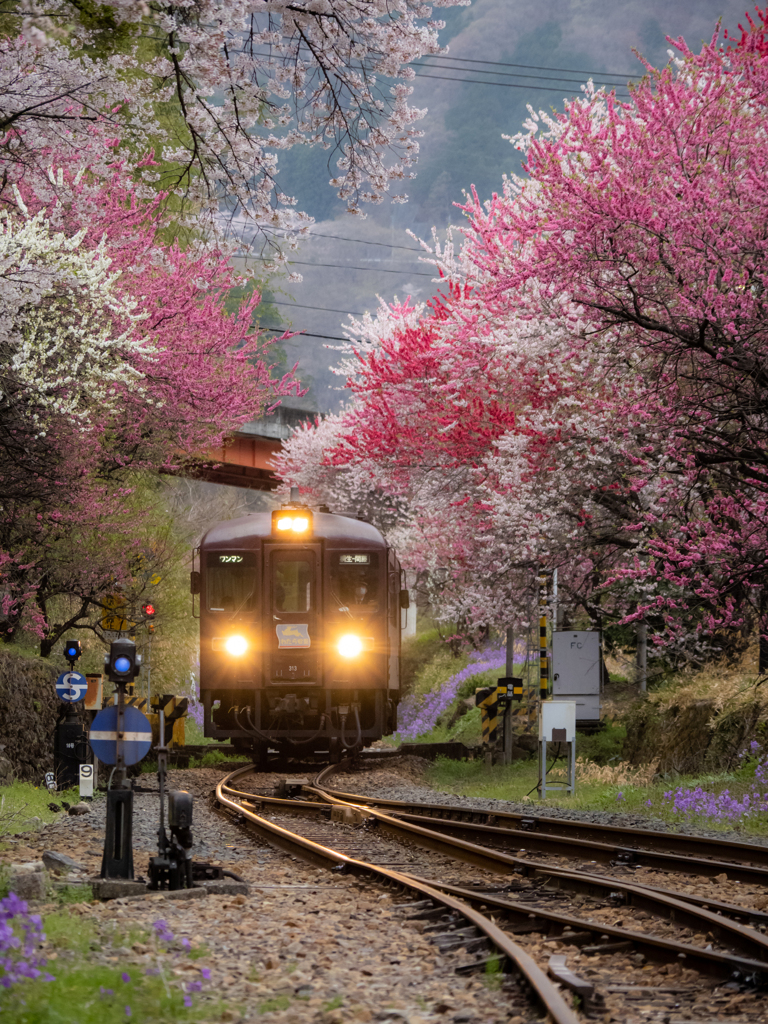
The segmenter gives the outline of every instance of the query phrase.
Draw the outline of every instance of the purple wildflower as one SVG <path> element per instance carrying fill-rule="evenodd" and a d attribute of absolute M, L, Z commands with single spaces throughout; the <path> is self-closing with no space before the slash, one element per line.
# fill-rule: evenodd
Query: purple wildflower
<path fill-rule="evenodd" d="M 130 1018 L 132 1015 L 132 1011 L 130 1005 L 126 1005 L 125 1008 L 125 1016 Z"/>
<path fill-rule="evenodd" d="M 208 967 L 201 968 L 201 973 L 202 977 L 206 980 L 210 980 L 211 976 L 211 972 Z"/>
<path fill-rule="evenodd" d="M 623 792 L 618 792 L 616 796 L 616 801 L 622 801 L 624 800 L 624 796 Z"/>
<path fill-rule="evenodd" d="M 128 984 L 131 980 L 130 976 L 127 972 L 123 972 L 121 976 L 123 982 Z"/>
<path fill-rule="evenodd" d="M 161 919 L 154 922 L 153 926 L 155 930 L 157 939 L 168 944 L 174 940 L 174 934 L 170 929 L 166 921 Z"/>
<path fill-rule="evenodd" d="M 436 690 L 418 696 L 410 695 L 401 702 L 398 709 L 398 734 L 401 740 L 413 740 L 429 732 L 437 723 L 440 717 L 451 705 L 463 683 L 475 676 L 491 670 L 502 669 L 506 663 L 506 651 L 504 645 L 479 651 L 473 651 L 470 655 L 470 663 L 462 670 L 450 677 Z"/>
<path fill-rule="evenodd" d="M 40 968 L 47 962 L 37 956 L 38 947 L 45 939 L 39 915 L 29 914 L 26 902 L 12 892 L 0 902 L 0 969 L 2 973 L 0 985 L 7 989 L 23 979 L 35 979 L 43 976 Z M 51 975 L 45 975 L 46 980 L 50 979 Z"/>
<path fill-rule="evenodd" d="M 185 995 L 183 999 L 184 1006 L 187 1007 L 191 1007 L 193 1002 L 192 997 L 189 995 Z"/>

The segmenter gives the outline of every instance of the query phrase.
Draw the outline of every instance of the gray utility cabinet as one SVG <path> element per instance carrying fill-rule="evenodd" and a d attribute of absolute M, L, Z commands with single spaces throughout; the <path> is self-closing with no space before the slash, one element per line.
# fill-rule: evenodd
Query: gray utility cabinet
<path fill-rule="evenodd" d="M 601 647 L 601 636 L 599 631 L 562 631 L 554 633 L 552 638 L 553 684 L 553 701 L 571 701 L 576 703 L 576 723 L 598 723 L 600 719 L 601 671 L 602 660 Z"/>

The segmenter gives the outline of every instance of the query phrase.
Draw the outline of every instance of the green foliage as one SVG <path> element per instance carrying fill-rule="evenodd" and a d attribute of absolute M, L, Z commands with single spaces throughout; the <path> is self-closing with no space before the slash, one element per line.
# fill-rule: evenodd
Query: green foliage
<path fill-rule="evenodd" d="M 323 1012 L 329 1012 L 333 1010 L 341 1008 L 343 1005 L 343 998 L 341 995 L 337 995 L 325 1004 L 324 1003 L 322 1008 Z"/>
<path fill-rule="evenodd" d="M 246 755 L 237 754 L 233 748 L 231 753 L 218 750 L 208 752 L 199 757 L 194 757 L 190 759 L 190 768 L 211 767 L 224 763 L 239 762 L 247 763 L 250 759 Z"/>
<path fill-rule="evenodd" d="M 285 1010 L 289 1008 L 291 1001 L 289 996 L 282 994 L 266 1001 L 260 1005 L 259 1010 L 261 1014 L 278 1011 Z"/>
<path fill-rule="evenodd" d="M 77 927 L 73 927 L 73 917 L 66 910 L 46 915 L 44 922 L 44 929 L 47 942 L 58 951 L 67 951 L 80 957 L 86 956 L 93 946 L 100 947 L 97 930 L 94 922 L 85 917 L 79 917 Z"/>
<path fill-rule="evenodd" d="M 626 725 L 611 722 L 605 724 L 604 728 L 597 732 L 591 734 L 577 733 L 577 748 L 579 756 L 600 765 L 605 765 L 614 760 L 620 760 L 627 732 Z"/>
<path fill-rule="evenodd" d="M 401 691 L 404 696 L 412 692 L 420 693 L 428 692 L 435 678 L 445 678 L 466 665 L 466 658 L 454 658 L 437 629 L 430 629 L 413 637 L 405 638 L 402 643 L 400 664 L 401 676 Z M 434 664 L 436 672 L 430 671 Z"/>
<path fill-rule="evenodd" d="M 90 902 L 93 898 L 93 891 L 91 885 L 64 885 L 54 888 L 54 899 L 57 904 L 64 906 L 86 902 Z"/>
<path fill-rule="evenodd" d="M 496 991 L 500 989 L 503 982 L 502 964 L 499 956 L 495 955 L 490 957 L 485 966 L 484 979 L 485 987 L 492 991 Z"/>

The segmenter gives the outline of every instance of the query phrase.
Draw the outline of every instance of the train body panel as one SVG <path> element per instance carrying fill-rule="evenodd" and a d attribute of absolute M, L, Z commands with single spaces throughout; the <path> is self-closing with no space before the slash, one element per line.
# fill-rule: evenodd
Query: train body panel
<path fill-rule="evenodd" d="M 399 664 L 401 617 L 401 570 L 395 554 L 372 524 L 350 517 L 293 505 L 272 513 L 258 513 L 216 525 L 205 535 L 200 548 L 200 690 L 205 712 L 205 735 L 220 739 L 229 737 L 239 744 L 302 746 L 319 750 L 366 745 L 396 728 L 396 707 L 399 696 Z M 299 532 L 284 524 L 294 521 L 306 524 Z"/>

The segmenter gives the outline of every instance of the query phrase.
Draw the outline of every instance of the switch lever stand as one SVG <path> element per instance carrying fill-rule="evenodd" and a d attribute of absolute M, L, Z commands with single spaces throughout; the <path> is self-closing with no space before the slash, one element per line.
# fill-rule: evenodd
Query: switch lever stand
<path fill-rule="evenodd" d="M 159 709 L 159 742 L 157 747 L 160 806 L 160 822 L 158 830 L 158 855 L 150 859 L 148 869 L 150 890 L 167 889 L 172 891 L 192 887 L 191 833 L 192 813 L 192 797 L 189 793 L 172 791 L 168 793 L 169 812 L 168 817 L 170 836 L 166 830 L 165 815 L 167 757 L 168 749 L 165 742 L 165 710 Z"/>

